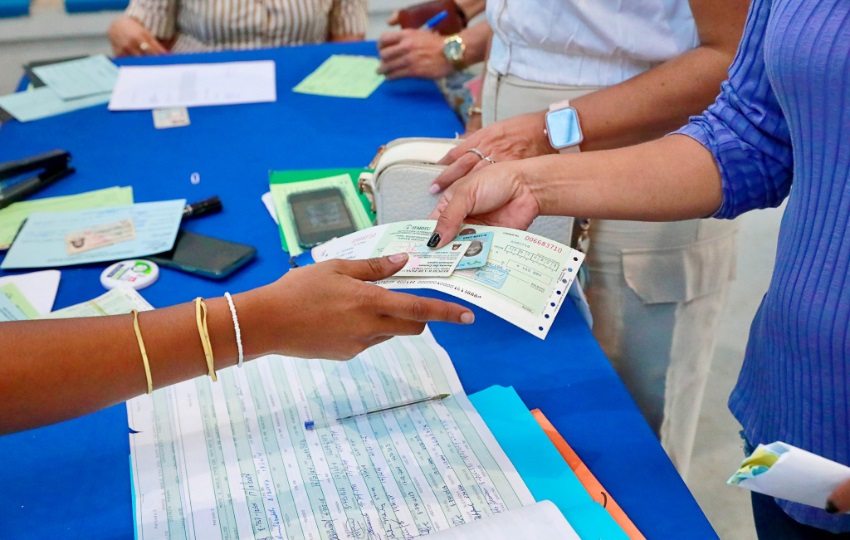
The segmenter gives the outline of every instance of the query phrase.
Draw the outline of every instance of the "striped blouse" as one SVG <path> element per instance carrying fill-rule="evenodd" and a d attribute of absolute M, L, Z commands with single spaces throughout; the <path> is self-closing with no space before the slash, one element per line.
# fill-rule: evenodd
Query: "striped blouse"
<path fill-rule="evenodd" d="M 351 36 L 364 35 L 367 27 L 367 11 L 366 0 L 131 0 L 125 14 L 140 22 L 163 42 L 170 43 L 172 52 L 192 52 L 227 49 L 244 49 L 325 42 L 335 36 Z"/>

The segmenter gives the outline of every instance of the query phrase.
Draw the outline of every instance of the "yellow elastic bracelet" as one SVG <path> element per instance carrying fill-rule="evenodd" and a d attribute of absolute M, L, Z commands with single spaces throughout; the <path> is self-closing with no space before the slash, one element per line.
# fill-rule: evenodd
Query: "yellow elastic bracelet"
<path fill-rule="evenodd" d="M 151 375 L 149 362 L 138 321 L 138 311 L 132 310 L 131 312 L 134 318 L 134 328 L 143 361 L 147 384 L 147 394 L 151 394 L 153 390 L 152 377 Z"/>
<path fill-rule="evenodd" d="M 214 368 L 214 360 L 212 348 L 207 325 L 207 309 L 202 297 L 195 298 L 196 308 L 196 317 L 198 329 L 208 369 L 208 373 L 213 382 L 217 382 L 217 375 Z"/>

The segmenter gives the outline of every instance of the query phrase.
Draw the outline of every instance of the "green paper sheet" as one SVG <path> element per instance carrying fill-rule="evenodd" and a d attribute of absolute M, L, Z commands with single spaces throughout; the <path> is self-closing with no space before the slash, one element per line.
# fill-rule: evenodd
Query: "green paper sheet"
<path fill-rule="evenodd" d="M 0 286 L 0 293 L 10 300 L 28 319 L 35 319 L 41 317 L 38 312 L 27 299 L 17 286 L 13 283 L 9 283 L 3 286 Z"/>
<path fill-rule="evenodd" d="M 52 212 L 76 210 L 134 204 L 132 187 L 113 187 L 74 195 L 40 199 L 15 203 L 4 209 L 0 210 L 0 249 L 6 248 L 11 244 L 22 224 L 32 212 Z"/>
<path fill-rule="evenodd" d="M 381 61 L 375 57 L 344 55 L 332 55 L 313 72 L 293 88 L 293 92 L 334 97 L 357 98 L 363 99 L 369 97 L 384 80 L 384 76 L 376 73 Z"/>

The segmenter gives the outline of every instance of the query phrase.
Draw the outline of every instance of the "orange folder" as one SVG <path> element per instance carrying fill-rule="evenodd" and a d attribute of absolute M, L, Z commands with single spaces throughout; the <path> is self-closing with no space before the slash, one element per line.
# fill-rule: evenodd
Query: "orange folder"
<path fill-rule="evenodd" d="M 539 409 L 534 409 L 531 413 L 590 495 L 596 502 L 603 506 L 631 540 L 645 540 L 645 538 L 633 523 L 582 461 L 551 423 Z"/>

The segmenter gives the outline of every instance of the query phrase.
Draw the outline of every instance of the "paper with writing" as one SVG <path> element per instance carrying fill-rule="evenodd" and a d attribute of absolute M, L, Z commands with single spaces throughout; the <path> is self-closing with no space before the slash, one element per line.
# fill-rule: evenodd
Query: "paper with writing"
<path fill-rule="evenodd" d="M 486 264 L 482 267 L 455 271 L 451 276 L 438 278 L 425 277 L 393 277 L 377 282 L 382 286 L 393 289 L 427 288 L 441 291 L 468 301 L 489 311 L 542 339 L 546 336 L 562 304 L 584 258 L 583 254 L 557 242 L 523 231 L 478 225 L 471 225 L 460 232 L 466 234 L 494 233 Z M 392 242 L 405 241 L 421 244 L 427 242 L 434 229 L 435 221 L 417 220 L 386 224 L 362 230 L 328 242 L 313 249 L 311 253 L 316 262 L 334 258 L 349 259 L 361 259 L 383 255 L 386 246 Z"/>
<path fill-rule="evenodd" d="M 0 211 L 0 249 L 6 247 L 11 244 L 24 221 L 32 212 L 50 212 L 67 211 L 101 207 L 129 205 L 133 203 L 133 192 L 131 187 L 113 187 L 67 196 L 53 197 L 23 201 L 15 203 Z"/>
<path fill-rule="evenodd" d="M 96 94 L 74 99 L 64 100 L 49 87 L 45 86 L 0 97 L 0 106 L 19 121 L 24 122 L 32 121 L 106 103 L 110 100 L 110 93 Z"/>
<path fill-rule="evenodd" d="M 383 75 L 378 74 L 377 70 L 380 64 L 380 59 L 376 57 L 349 55 L 332 55 L 292 90 L 297 93 L 312 94 L 333 97 L 358 98 L 367 98 L 378 88 L 385 79 Z"/>
<path fill-rule="evenodd" d="M 107 94 L 112 91 L 118 76 L 118 67 L 104 55 L 95 55 L 65 62 L 53 63 L 32 68 L 33 73 L 63 100 L 69 100 L 97 94 Z"/>
<path fill-rule="evenodd" d="M 452 242 L 438 250 L 433 250 L 423 243 L 417 243 L 409 241 L 396 241 L 387 245 L 383 251 L 387 255 L 402 253 L 407 253 L 409 257 L 408 261 L 405 265 L 395 276 L 400 277 L 412 277 L 416 276 L 431 277 L 446 277 L 451 275 L 463 257 L 470 245 L 469 241 L 462 241 Z"/>
<path fill-rule="evenodd" d="M 32 319 L 39 318 L 40 314 L 30 302 L 20 289 L 15 283 L 11 282 L 4 285 L 0 285 L 0 294 L 9 300 L 22 313 L 26 319 Z"/>
<path fill-rule="evenodd" d="M 128 401 L 129 426 L 136 432 L 130 435 L 136 506 L 136 525 L 140 538 L 172 538 L 367 539 L 414 538 L 533 503 L 530 493 L 463 393 L 448 356 L 427 332 L 421 336 L 397 338 L 372 348 L 348 363 L 271 356 L 246 364 L 243 369 L 222 369 L 217 385 L 204 376 Z M 304 429 L 305 420 L 322 421 L 407 400 L 450 392 L 451 397 L 366 416 L 314 430 Z"/>
<path fill-rule="evenodd" d="M 0 292 L 0 322 L 27 320 L 29 319 L 20 308 L 9 298 Z"/>
<path fill-rule="evenodd" d="M 142 311 L 153 309 L 150 305 L 136 290 L 126 286 L 119 286 L 93 299 L 49 313 L 41 318 L 46 319 L 54 319 L 88 317 L 125 314 L 129 313 L 133 310 Z"/>
<path fill-rule="evenodd" d="M 109 110 L 148 110 L 178 107 L 191 107 L 266 102 L 276 102 L 275 62 L 269 60 L 255 61 L 147 66 L 122 66 L 108 106 Z"/>
<path fill-rule="evenodd" d="M 124 219 L 115 222 L 98 225 L 85 230 L 71 232 L 66 235 L 66 251 L 68 255 L 72 255 L 85 252 L 102 247 L 134 239 L 136 236 L 135 228 L 132 220 L 128 219 Z"/>
<path fill-rule="evenodd" d="M 0 277 L 0 287 L 10 284 L 14 284 L 39 315 L 45 315 L 52 310 L 61 277 L 61 272 L 57 270 L 44 270 L 42 271 Z"/>
<path fill-rule="evenodd" d="M 4 269 L 17 268 L 53 267 L 133 258 L 167 251 L 172 248 L 182 219 L 185 199 L 64 212 L 38 212 L 31 214 L 22 228 L 0 267 Z M 123 236 L 124 240 L 111 245 L 101 245 L 98 249 L 68 254 L 68 234 L 77 231 L 84 231 L 123 221 L 131 221 L 135 230 L 133 238 Z"/>

